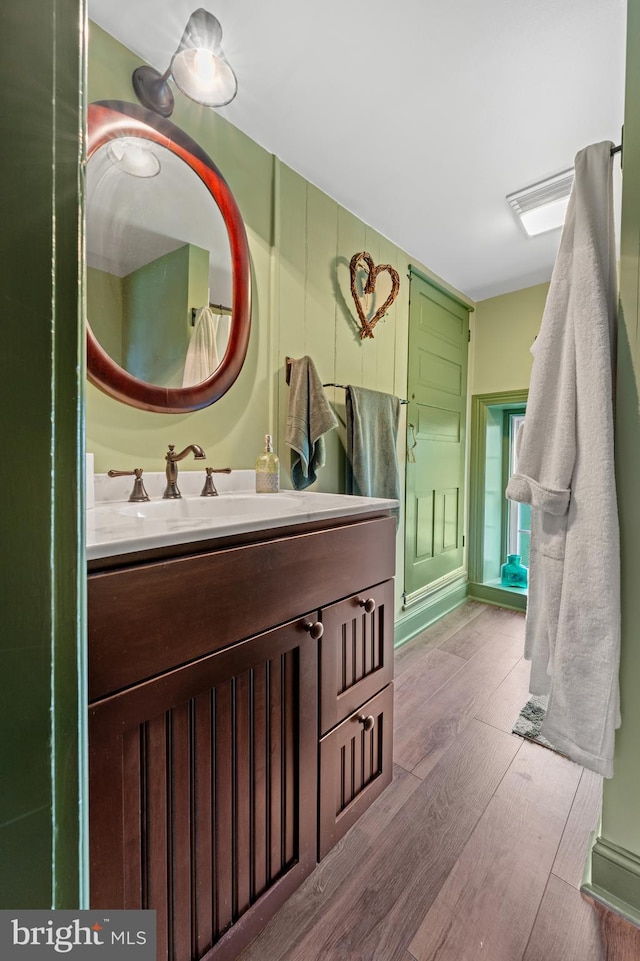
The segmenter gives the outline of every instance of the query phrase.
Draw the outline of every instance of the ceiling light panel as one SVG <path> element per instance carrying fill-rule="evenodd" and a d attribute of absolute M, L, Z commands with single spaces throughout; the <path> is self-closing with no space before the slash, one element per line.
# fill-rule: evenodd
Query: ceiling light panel
<path fill-rule="evenodd" d="M 526 235 L 530 237 L 562 227 L 574 178 L 574 169 L 570 168 L 551 177 L 515 192 L 507 196 L 507 201 L 515 213 Z"/>

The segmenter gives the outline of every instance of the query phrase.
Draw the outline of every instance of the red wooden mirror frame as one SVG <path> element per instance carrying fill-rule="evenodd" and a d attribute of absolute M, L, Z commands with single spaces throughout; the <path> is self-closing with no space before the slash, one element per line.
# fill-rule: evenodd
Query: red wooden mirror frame
<path fill-rule="evenodd" d="M 228 346 L 221 363 L 208 379 L 196 385 L 180 388 L 166 388 L 140 380 L 115 363 L 99 344 L 87 320 L 87 376 L 92 383 L 117 400 L 138 408 L 156 412 L 181 413 L 201 409 L 218 400 L 234 383 L 243 365 L 247 350 L 251 323 L 251 290 L 249 252 L 244 224 L 231 190 L 213 161 L 192 138 L 169 121 L 135 104 L 118 101 L 102 101 L 89 104 L 88 111 L 87 160 L 103 145 L 118 137 L 138 137 L 155 142 L 183 160 L 200 178 L 213 196 L 225 222 L 230 243 L 233 283 L 232 316 Z"/>

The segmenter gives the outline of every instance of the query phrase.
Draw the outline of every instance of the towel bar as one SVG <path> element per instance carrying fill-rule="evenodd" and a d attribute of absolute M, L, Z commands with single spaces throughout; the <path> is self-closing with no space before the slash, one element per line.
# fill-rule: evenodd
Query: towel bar
<path fill-rule="evenodd" d="M 326 387 L 334 387 L 342 389 L 347 389 L 346 385 L 339 384 L 335 383 L 326 383 L 321 386 Z M 406 405 L 410 402 L 405 399 L 400 399 L 400 405 Z"/>
<path fill-rule="evenodd" d="M 290 382 L 291 366 L 291 359 L 288 355 L 285 359 L 285 379 L 287 384 L 291 383 Z M 346 389 L 346 385 L 339 384 L 335 383 L 326 383 L 321 386 L 326 387 L 336 387 L 342 389 Z M 403 399 L 400 400 L 401 405 L 407 405 L 410 401 Z"/>

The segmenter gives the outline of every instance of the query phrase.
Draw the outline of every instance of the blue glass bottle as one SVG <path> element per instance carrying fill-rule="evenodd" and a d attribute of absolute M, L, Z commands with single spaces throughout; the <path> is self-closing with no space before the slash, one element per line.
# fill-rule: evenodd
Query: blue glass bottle
<path fill-rule="evenodd" d="M 507 558 L 507 562 L 502 565 L 501 570 L 501 584 L 506 587 L 527 588 L 528 582 L 528 571 L 526 567 L 521 564 L 521 555 L 517 554 L 509 554 Z"/>

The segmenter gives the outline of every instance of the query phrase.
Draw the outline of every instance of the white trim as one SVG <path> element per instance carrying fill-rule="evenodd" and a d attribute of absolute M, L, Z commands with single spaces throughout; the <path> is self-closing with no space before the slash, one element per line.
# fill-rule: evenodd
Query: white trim
<path fill-rule="evenodd" d="M 462 566 L 443 576 L 415 592 L 403 595 L 403 611 L 422 601 L 427 599 L 449 584 L 466 575 L 466 568 Z"/>

